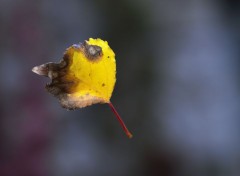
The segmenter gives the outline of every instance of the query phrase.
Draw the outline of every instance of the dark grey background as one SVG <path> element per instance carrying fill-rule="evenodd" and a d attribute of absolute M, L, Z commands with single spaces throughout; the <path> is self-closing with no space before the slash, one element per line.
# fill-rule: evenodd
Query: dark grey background
<path fill-rule="evenodd" d="M 99 1 L 87 0 L 0 0 L 0 98 L 0 176 L 96 176 L 104 176 L 108 175 L 121 176 L 233 176 L 240 175 L 240 92 L 239 81 L 240 7 L 238 1 L 228 0 L 215 1 L 211 0 L 129 0 L 117 1 L 105 0 Z M 108 41 L 111 48 L 115 51 L 117 63 L 117 81 L 112 100 L 134 137 L 130 140 L 125 136 L 117 121 L 107 105 L 98 105 L 74 111 L 67 111 L 59 106 L 58 101 L 44 90 L 45 83 L 50 81 L 46 78 L 37 76 L 31 72 L 32 67 L 50 61 L 59 61 L 65 49 L 75 43 L 81 42 L 91 37 L 104 39 Z"/>

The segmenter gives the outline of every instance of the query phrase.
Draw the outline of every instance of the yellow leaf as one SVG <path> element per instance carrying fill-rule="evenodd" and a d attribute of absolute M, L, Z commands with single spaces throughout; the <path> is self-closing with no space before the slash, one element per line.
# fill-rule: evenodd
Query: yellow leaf
<path fill-rule="evenodd" d="M 54 95 L 54 96 L 58 98 L 62 106 L 63 107 L 70 110 L 78 108 L 82 108 L 93 104 L 100 103 L 108 103 L 111 108 L 115 114 L 122 126 L 128 137 L 132 137 L 131 133 L 127 129 L 114 107 L 110 101 L 116 80 L 116 66 L 115 55 L 113 51 L 109 46 L 107 42 L 100 39 L 90 39 L 81 44 L 75 44 L 69 47 L 64 54 L 63 59 L 58 63 L 54 63 L 50 62 L 33 68 L 32 71 L 40 75 L 46 76 L 53 80 L 51 83 L 46 85 L 47 91 Z"/>

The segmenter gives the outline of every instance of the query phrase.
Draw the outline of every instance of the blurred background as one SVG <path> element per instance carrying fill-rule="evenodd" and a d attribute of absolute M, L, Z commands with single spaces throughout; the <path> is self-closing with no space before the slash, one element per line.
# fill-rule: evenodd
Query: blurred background
<path fill-rule="evenodd" d="M 0 7 L 0 98 L 0 176 L 104 176 L 109 175 L 124 176 L 240 176 L 240 86 L 239 82 L 240 50 L 240 2 L 236 0 L 147 0 L 126 0 L 118 1 L 104 0 L 100 1 L 88 0 L 0 0 Z M 52 61 L 56 62 L 60 60 L 65 49 L 75 43 L 81 42 L 91 37 L 106 40 L 115 52 L 117 63 L 117 82 L 113 93 L 112 100 L 134 137 L 130 140 L 126 137 L 110 109 L 107 105 L 96 105 L 74 111 L 67 111 L 61 107 L 56 99 L 45 91 L 44 87 L 49 80 L 31 72 L 31 67 Z"/>

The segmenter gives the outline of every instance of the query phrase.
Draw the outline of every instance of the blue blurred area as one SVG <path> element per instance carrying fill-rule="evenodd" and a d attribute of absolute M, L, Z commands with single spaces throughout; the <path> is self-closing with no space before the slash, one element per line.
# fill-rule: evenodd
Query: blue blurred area
<path fill-rule="evenodd" d="M 232 0 L 208 1 L 201 0 L 189 1 L 170 0 L 128 1 L 114 1 L 106 0 L 98 1 L 70 0 L 66 1 L 28 0 L 1 0 L 0 5 L 0 78 L 1 82 L 0 91 L 1 100 L 0 115 L 0 176 L 45 176 L 49 175 L 66 176 L 82 175 L 87 176 L 96 175 L 155 176 L 233 176 L 240 175 L 240 108 L 239 65 L 240 23 L 240 2 Z M 113 95 L 112 100 L 134 137 L 130 140 L 125 136 L 117 121 L 107 105 L 97 105 L 74 111 L 67 111 L 61 108 L 57 100 L 45 91 L 44 87 L 48 79 L 37 75 L 31 72 L 33 66 L 52 61 L 56 62 L 60 60 L 65 49 L 71 45 L 86 40 L 91 37 L 106 40 L 115 52 L 117 63 L 117 82 Z"/>

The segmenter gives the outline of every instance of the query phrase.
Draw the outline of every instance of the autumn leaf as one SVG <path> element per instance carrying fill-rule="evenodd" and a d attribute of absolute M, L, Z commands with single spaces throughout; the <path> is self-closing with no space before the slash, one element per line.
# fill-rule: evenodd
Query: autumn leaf
<path fill-rule="evenodd" d="M 33 68 L 32 71 L 39 75 L 47 76 L 52 80 L 51 83 L 46 85 L 46 90 L 58 98 L 62 107 L 71 110 L 88 106 L 99 103 L 103 104 L 107 103 L 115 114 L 127 136 L 131 139 L 132 135 L 127 128 L 116 110 L 110 100 L 115 85 L 116 79 L 116 64 L 115 55 L 113 51 L 109 46 L 107 42 L 100 39 L 94 39 L 90 38 L 89 40 L 82 43 L 71 45 L 65 52 L 63 58 L 59 63 L 54 63 L 50 62 Z"/>

